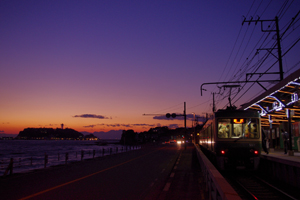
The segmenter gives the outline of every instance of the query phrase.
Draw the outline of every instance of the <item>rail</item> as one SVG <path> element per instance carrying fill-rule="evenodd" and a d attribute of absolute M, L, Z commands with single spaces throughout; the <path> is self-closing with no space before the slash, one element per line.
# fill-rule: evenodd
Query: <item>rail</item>
<path fill-rule="evenodd" d="M 99 157 L 103 157 L 109 155 L 125 152 L 133 150 L 140 149 L 142 146 L 121 146 L 123 147 L 107 148 L 103 148 L 99 150 L 85 150 L 69 152 L 64 153 L 50 154 L 45 153 L 44 156 L 19 157 L 7 159 L 0 159 L 0 178 L 2 174 L 4 176 L 11 175 L 15 172 L 25 172 L 37 169 L 45 168 L 50 166 L 54 166 L 58 165 L 67 164 L 70 162 L 82 161 L 85 159 L 93 159 Z"/>
<path fill-rule="evenodd" d="M 231 186 L 219 172 L 203 153 L 198 145 L 195 144 L 195 146 L 197 153 L 198 160 L 200 164 L 204 177 L 206 184 L 206 190 L 208 191 L 210 199 L 215 200 L 241 200 L 241 198 Z"/>

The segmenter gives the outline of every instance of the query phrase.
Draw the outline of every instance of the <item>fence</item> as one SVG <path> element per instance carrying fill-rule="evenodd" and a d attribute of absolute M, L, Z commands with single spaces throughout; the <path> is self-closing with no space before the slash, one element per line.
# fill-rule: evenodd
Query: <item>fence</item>
<path fill-rule="evenodd" d="M 103 148 L 99 150 L 90 150 L 84 151 L 84 150 L 72 152 L 60 153 L 48 155 L 46 152 L 43 156 L 21 157 L 17 157 L 8 159 L 4 159 L 0 160 L 0 173 L 4 176 L 13 174 L 14 171 L 20 172 L 24 172 L 36 169 L 45 168 L 49 166 L 53 166 L 57 165 L 66 164 L 70 162 L 82 161 L 85 159 L 93 159 L 97 157 L 101 157 L 114 154 L 125 152 L 133 150 L 140 149 L 142 146 L 121 146 L 123 147 L 107 148 Z"/>

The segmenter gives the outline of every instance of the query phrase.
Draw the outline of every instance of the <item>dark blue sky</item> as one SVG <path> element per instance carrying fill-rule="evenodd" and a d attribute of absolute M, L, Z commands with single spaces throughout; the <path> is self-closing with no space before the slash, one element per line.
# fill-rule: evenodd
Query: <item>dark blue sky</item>
<path fill-rule="evenodd" d="M 278 15 L 281 34 L 285 31 L 290 20 L 300 11 L 300 1 L 143 1 L 139 0 L 133 1 L 37 1 L 4 1 L 0 1 L 0 58 L 1 62 L 0 85 L 1 98 L 0 131 L 6 133 L 17 133 L 25 127 L 59 127 L 62 122 L 68 127 L 83 131 L 107 131 L 113 128 L 126 129 L 131 128 L 137 131 L 142 131 L 160 125 L 177 124 L 182 127 L 182 121 L 155 120 L 150 117 L 142 117 L 143 113 L 183 112 L 183 102 L 187 102 L 187 113 L 195 112 L 198 116 L 212 110 L 212 92 L 219 91 L 215 85 L 207 86 L 203 96 L 200 96 L 200 84 L 209 82 L 243 80 L 246 74 L 259 67 L 258 72 L 263 72 L 277 60 L 274 56 L 269 56 L 263 64 L 259 62 L 268 51 L 261 51 L 255 54 L 257 48 L 271 48 L 276 41 L 273 33 L 261 33 L 260 24 L 246 23 L 242 26 L 243 16 L 265 19 L 273 19 Z M 297 43 L 283 59 L 285 76 L 299 68 L 299 44 Z M 299 38 L 299 15 L 295 22 L 282 38 L 282 52 L 286 52 Z M 248 86 L 244 88 L 233 100 L 237 106 L 248 101 L 264 90 L 256 85 L 242 96 Z M 226 106 L 229 91 L 222 91 L 223 95 L 216 96 L 217 109 Z M 266 28 L 275 26 L 273 22 L 264 24 Z M 277 63 L 270 71 L 278 71 Z M 73 116 L 101 116 L 90 118 Z M 265 78 L 278 79 L 278 75 Z M 266 83 L 265 87 L 273 86 Z M 277 56 L 277 50 L 272 51 Z"/>

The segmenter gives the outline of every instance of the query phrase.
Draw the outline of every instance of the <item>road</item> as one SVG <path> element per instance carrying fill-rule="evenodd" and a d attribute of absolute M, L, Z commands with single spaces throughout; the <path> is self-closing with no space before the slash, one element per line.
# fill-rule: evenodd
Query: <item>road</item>
<path fill-rule="evenodd" d="M 141 149 L 85 161 L 70 164 L 62 166 L 53 167 L 24 174 L 14 175 L 11 177 L 0 178 L 0 196 L 2 200 L 7 199 L 100 199 L 156 199 L 164 188 L 167 180 L 183 148 L 175 144 L 168 144 L 166 145 L 149 145 L 145 146 Z"/>

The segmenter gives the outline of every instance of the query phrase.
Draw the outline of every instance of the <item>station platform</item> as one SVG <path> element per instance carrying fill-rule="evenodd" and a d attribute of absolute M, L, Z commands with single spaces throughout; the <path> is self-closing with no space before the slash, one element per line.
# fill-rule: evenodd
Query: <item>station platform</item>
<path fill-rule="evenodd" d="M 196 150 L 192 143 L 188 143 L 185 148 L 183 143 L 182 145 L 179 156 L 162 191 L 158 196 L 157 200 L 179 200 L 183 199 L 187 200 L 198 199 L 209 199 L 209 194 L 206 188 L 206 184 L 204 180 L 203 174 L 198 160 Z"/>
<path fill-rule="evenodd" d="M 293 152 L 294 155 L 289 155 L 289 153 L 285 154 L 283 149 L 269 149 L 269 153 L 268 154 L 263 151 L 262 152 L 261 156 L 266 159 L 275 161 L 277 160 L 278 162 L 288 164 L 292 166 L 299 167 L 300 167 L 300 152 L 296 151 Z"/>
<path fill-rule="evenodd" d="M 274 149 L 276 150 L 271 149 L 267 155 L 264 151 L 261 155 L 260 166 L 260 171 L 266 178 L 270 178 L 288 186 L 292 188 L 294 188 L 294 190 L 299 190 L 300 188 L 300 152 L 296 151 L 285 154 L 283 149 Z"/>

